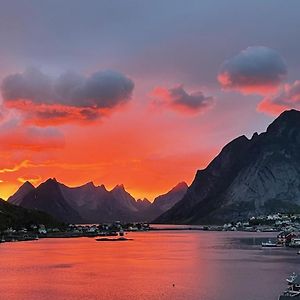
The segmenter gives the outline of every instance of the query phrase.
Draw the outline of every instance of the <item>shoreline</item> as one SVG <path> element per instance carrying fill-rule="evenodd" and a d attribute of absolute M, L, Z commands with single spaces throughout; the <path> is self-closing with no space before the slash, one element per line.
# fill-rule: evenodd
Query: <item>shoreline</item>
<path fill-rule="evenodd" d="M 115 232 L 92 232 L 94 233 L 86 232 L 70 232 L 66 231 L 64 232 L 54 232 L 43 234 L 33 233 L 29 232 L 28 234 L 19 234 L 17 233 L 9 235 L 5 234 L 2 234 L 2 238 L 0 241 L 0 243 L 21 242 L 32 241 L 47 238 L 53 239 L 58 238 L 56 239 L 65 238 L 78 238 L 85 237 L 90 238 L 119 236 L 119 234 Z M 178 231 L 193 231 L 216 232 L 234 232 L 257 233 L 277 233 L 281 230 L 268 230 L 264 231 L 258 230 L 238 230 L 234 231 L 226 230 L 222 230 L 219 228 L 211 228 L 207 229 L 202 227 L 171 227 L 161 228 L 151 227 L 147 230 L 124 230 L 124 233 L 133 232 L 143 232 Z M 175 224 L 171 226 L 176 226 Z"/>

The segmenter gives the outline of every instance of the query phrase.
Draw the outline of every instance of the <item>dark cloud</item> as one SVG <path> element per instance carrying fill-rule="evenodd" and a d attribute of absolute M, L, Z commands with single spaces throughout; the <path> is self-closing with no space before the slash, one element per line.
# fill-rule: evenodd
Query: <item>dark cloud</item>
<path fill-rule="evenodd" d="M 128 101 L 131 97 L 134 86 L 133 81 L 121 73 L 109 70 L 97 72 L 88 77 L 83 76 L 72 72 L 67 72 L 63 74 L 58 78 L 54 79 L 47 75 L 36 69 L 28 69 L 25 72 L 7 76 L 2 83 L 2 93 L 4 101 L 27 100 L 41 104 L 57 104 L 80 107 L 111 108 L 123 102 Z"/>
<path fill-rule="evenodd" d="M 15 108 L 25 112 L 32 117 L 43 120 L 58 119 L 62 123 L 70 121 L 83 120 L 94 120 L 119 106 L 120 105 L 129 101 L 131 97 L 134 87 L 133 81 L 121 73 L 109 70 L 96 72 L 87 77 L 81 75 L 73 72 L 67 72 L 55 79 L 47 75 L 36 69 L 29 69 L 22 73 L 10 75 L 4 78 L 1 88 L 5 106 Z"/>
<path fill-rule="evenodd" d="M 163 87 L 158 87 L 154 90 L 152 94 L 157 100 L 154 101 L 154 104 L 165 105 L 171 108 L 180 112 L 187 113 L 197 113 L 201 112 L 205 110 L 213 105 L 214 101 L 213 97 L 209 96 L 205 96 L 201 91 L 191 93 L 187 93 L 182 85 L 173 88 L 167 89 Z"/>
<path fill-rule="evenodd" d="M 233 89 L 247 94 L 254 93 L 264 94 L 271 91 L 274 91 L 282 81 L 287 73 L 287 70 L 285 62 L 278 52 L 266 47 L 258 46 L 256 47 L 249 47 L 234 57 L 224 62 L 218 74 L 218 80 L 224 88 Z"/>
<path fill-rule="evenodd" d="M 36 111 L 35 114 L 38 118 L 45 119 L 51 119 L 64 118 L 68 116 L 68 112 L 66 111 L 61 111 L 57 109 L 46 109 L 48 110 L 40 111 Z"/>
<path fill-rule="evenodd" d="M 290 84 L 285 84 L 280 90 L 277 94 L 265 97 L 262 102 L 258 105 L 258 110 L 260 111 L 269 113 L 277 115 L 285 110 L 294 108 L 295 109 L 300 109 L 300 80 L 296 80 L 294 83 Z"/>

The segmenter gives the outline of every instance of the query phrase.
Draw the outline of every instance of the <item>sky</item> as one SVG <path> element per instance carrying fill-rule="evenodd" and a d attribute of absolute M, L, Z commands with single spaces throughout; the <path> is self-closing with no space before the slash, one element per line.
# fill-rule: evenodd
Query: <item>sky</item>
<path fill-rule="evenodd" d="M 120 183 L 136 198 L 152 199 L 182 181 L 191 183 L 197 170 L 205 168 L 229 140 L 244 134 L 250 139 L 254 132 L 263 132 L 271 121 L 286 109 L 300 109 L 300 2 L 296 0 L 249 1 L 231 0 L 222 1 L 210 0 L 195 1 L 97 0 L 0 0 L 0 198 L 7 199 L 25 180 L 38 185 L 50 177 L 73 187 L 91 181 L 98 185 L 103 184 L 109 189 Z"/>

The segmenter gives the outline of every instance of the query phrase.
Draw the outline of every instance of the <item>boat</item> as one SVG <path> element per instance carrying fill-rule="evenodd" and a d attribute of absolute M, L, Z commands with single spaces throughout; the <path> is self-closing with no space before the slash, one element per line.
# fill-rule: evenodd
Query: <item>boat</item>
<path fill-rule="evenodd" d="M 298 274 L 294 273 L 293 274 L 286 279 L 286 280 L 288 284 L 288 288 L 286 289 L 282 295 L 280 295 L 278 300 L 287 300 L 296 299 L 300 299 L 300 277 Z"/>
<path fill-rule="evenodd" d="M 296 248 L 300 248 L 300 238 L 292 238 L 290 243 L 289 246 L 289 247 Z"/>
<path fill-rule="evenodd" d="M 267 242 L 262 242 L 261 245 L 263 247 L 273 248 L 275 247 L 279 247 L 283 246 L 277 243 L 273 242 L 269 239 Z"/>
<path fill-rule="evenodd" d="M 114 241 L 112 242 L 117 241 L 126 241 L 133 240 L 125 237 L 119 237 L 117 238 L 98 238 L 94 240 L 99 241 L 103 241 L 101 242 L 110 241 Z"/>
<path fill-rule="evenodd" d="M 297 255 L 300 255 L 300 250 L 298 250 L 297 253 Z"/>

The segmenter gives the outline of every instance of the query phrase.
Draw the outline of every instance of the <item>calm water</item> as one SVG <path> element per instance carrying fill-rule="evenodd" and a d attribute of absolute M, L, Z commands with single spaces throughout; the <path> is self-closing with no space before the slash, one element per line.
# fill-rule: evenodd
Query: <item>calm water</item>
<path fill-rule="evenodd" d="M 131 233 L 127 235 L 135 240 L 126 242 L 97 242 L 92 238 L 64 239 L 42 239 L 38 241 L 0 244 L 0 264 L 1 270 L 0 291 L 0 299 L 11 300 L 21 300 L 100 299 L 179 300 L 272 300 L 276 300 L 279 294 L 285 287 L 285 278 L 293 271 L 300 271 L 300 257 L 296 255 L 296 250 L 262 250 L 254 244 L 269 235 L 258 233 L 180 231 L 166 231 L 162 232 Z"/>

